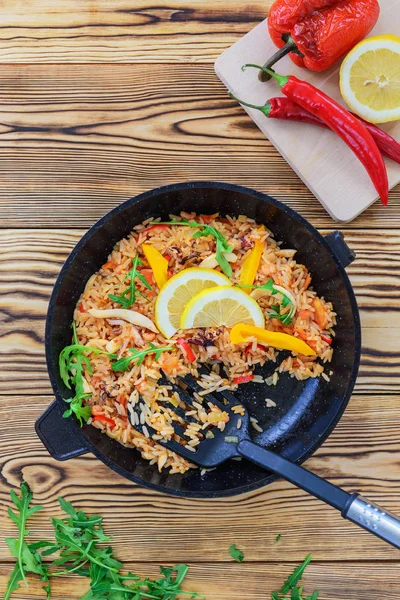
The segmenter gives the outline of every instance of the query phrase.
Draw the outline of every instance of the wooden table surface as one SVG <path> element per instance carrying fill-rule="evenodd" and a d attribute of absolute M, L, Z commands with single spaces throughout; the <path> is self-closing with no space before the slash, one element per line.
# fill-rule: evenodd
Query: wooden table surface
<path fill-rule="evenodd" d="M 0 594 L 4 589 L 12 564 L 3 538 L 16 532 L 6 516 L 10 488 L 27 479 L 44 510 L 32 519 L 32 539 L 50 536 L 49 516 L 58 514 L 57 495 L 62 495 L 89 512 L 102 512 L 120 558 L 141 575 L 157 573 L 158 565 L 186 561 L 192 566 L 187 586 L 205 594 L 209 600 L 267 600 L 289 571 L 311 551 L 315 557 L 304 578 L 308 590 L 320 589 L 322 600 L 371 600 L 400 599 L 398 580 L 400 562 L 397 551 L 343 520 L 331 509 L 282 481 L 246 496 L 210 501 L 190 501 L 164 496 L 130 484 L 89 455 L 61 464 L 51 459 L 34 433 L 34 421 L 53 398 L 44 360 L 44 323 L 49 295 L 63 261 L 87 228 L 107 211 L 133 195 L 160 185 L 187 180 L 222 180 L 253 187 L 286 202 L 324 232 L 337 228 L 316 200 L 221 85 L 213 71 L 213 61 L 224 50 L 263 19 L 271 2 L 228 0 L 2 0 L 0 11 L 0 404 L 1 419 L 0 538 Z M 350 406 L 332 436 L 306 466 L 351 491 L 360 490 L 389 509 L 400 514 L 400 314 L 399 310 L 400 238 L 400 187 L 391 193 L 388 208 L 375 204 L 354 222 L 341 227 L 359 259 L 348 269 L 362 313 L 363 349 L 360 374 Z M 75 600 L 85 593 L 87 583 L 77 578 L 56 581 L 54 599 Z M 38 581 L 27 590 L 23 588 L 12 597 L 18 600 L 43 597 Z M 233 563 L 227 549 L 234 542 L 246 553 L 244 564 Z"/>

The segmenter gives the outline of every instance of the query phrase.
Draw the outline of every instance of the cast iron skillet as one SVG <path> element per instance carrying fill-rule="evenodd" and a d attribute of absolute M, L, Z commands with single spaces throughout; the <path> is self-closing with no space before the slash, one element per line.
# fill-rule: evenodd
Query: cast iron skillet
<path fill-rule="evenodd" d="M 333 360 L 331 366 L 333 373 L 329 383 L 322 378 L 301 382 L 283 375 L 275 388 L 249 383 L 240 389 L 236 395 L 259 421 L 265 433 L 255 435 L 255 440 L 295 462 L 301 463 L 319 447 L 336 426 L 351 396 L 359 366 L 361 340 L 359 314 L 354 294 L 345 269 L 355 258 L 338 231 L 324 237 L 296 212 L 271 197 L 244 187 L 214 182 L 194 182 L 177 184 L 152 190 L 127 201 L 103 217 L 86 233 L 67 259 L 56 282 L 50 301 L 47 318 L 45 340 L 48 369 L 56 399 L 36 422 L 36 431 L 51 455 L 58 460 L 65 460 L 91 451 L 110 468 L 139 485 L 177 496 L 212 498 L 239 494 L 270 484 L 276 478 L 253 464 L 232 461 L 201 477 L 198 469 L 182 475 L 170 475 L 166 472 L 159 473 L 156 465 L 152 466 L 134 450 L 125 448 L 93 427 L 87 425 L 82 431 L 73 419 L 62 419 L 66 404 L 63 399 L 70 396 L 59 375 L 58 358 L 62 348 L 71 343 L 71 323 L 75 305 L 89 277 L 100 268 L 116 243 L 130 232 L 133 226 L 152 216 L 160 216 L 164 221 L 170 213 L 179 214 L 180 210 L 235 215 L 244 214 L 266 225 L 286 247 L 297 249 L 296 259 L 309 268 L 317 293 L 332 301 L 338 316 Z M 276 401 L 278 407 L 266 409 L 266 397 Z"/>

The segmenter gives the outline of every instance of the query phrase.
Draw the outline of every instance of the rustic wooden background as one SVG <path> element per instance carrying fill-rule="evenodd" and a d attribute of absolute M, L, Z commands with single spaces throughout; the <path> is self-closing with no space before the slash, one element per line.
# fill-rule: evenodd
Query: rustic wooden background
<path fill-rule="evenodd" d="M 229 99 L 213 71 L 213 61 L 225 49 L 264 18 L 271 0 L 156 0 L 3 0 L 0 5 L 0 386 L 1 401 L 0 556 L 0 594 L 4 591 L 11 563 L 3 538 L 15 532 L 6 515 L 10 488 L 27 479 L 45 510 L 35 517 L 31 527 L 34 539 L 50 535 L 49 517 L 58 511 L 56 497 L 61 494 L 85 510 L 104 513 L 106 529 L 114 533 L 117 552 L 130 568 L 142 574 L 155 574 L 159 564 L 187 561 L 192 565 L 188 585 L 213 600 L 266 600 L 291 569 L 311 551 L 315 558 L 304 579 L 308 589 L 320 588 L 322 600 L 371 600 L 400 599 L 398 576 L 400 563 L 397 551 L 342 520 L 334 511 L 282 481 L 248 496 L 214 501 L 190 501 L 167 497 L 133 486 L 89 455 L 62 464 L 51 460 L 34 433 L 34 420 L 53 398 L 44 363 L 43 334 L 48 298 L 62 262 L 86 229 L 108 210 L 129 197 L 159 185 L 186 180 L 224 180 L 257 188 L 286 202 L 325 232 L 336 227 L 327 214 L 240 108 Z M 386 209 L 377 204 L 342 230 L 359 259 L 348 269 L 362 310 L 363 350 L 360 376 L 350 406 L 337 429 L 307 466 L 349 490 L 361 490 L 388 508 L 400 514 L 400 341 L 399 283 L 400 263 L 400 190 L 396 188 Z M 56 600 L 77 600 L 87 587 L 79 578 L 56 581 Z M 246 553 L 243 565 L 232 563 L 227 549 L 234 542 Z M 39 583 L 14 595 L 16 600 L 42 597 Z"/>

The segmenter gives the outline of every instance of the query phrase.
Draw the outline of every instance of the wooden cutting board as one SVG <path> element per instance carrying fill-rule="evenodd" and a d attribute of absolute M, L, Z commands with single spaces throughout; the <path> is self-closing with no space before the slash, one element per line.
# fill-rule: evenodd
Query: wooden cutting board
<path fill-rule="evenodd" d="M 311 125 L 268 119 L 260 112 L 246 107 L 245 110 L 335 220 L 343 222 L 351 221 L 379 198 L 364 168 L 348 147 L 332 132 Z M 246 63 L 262 64 L 277 50 L 268 34 L 266 19 L 216 59 L 215 70 L 217 75 L 225 85 L 236 96 L 253 104 L 263 104 L 271 97 L 282 95 L 275 82 L 261 83 L 258 79 L 258 73 L 254 68 L 241 72 L 241 66 Z M 343 104 L 339 89 L 339 67 L 334 67 L 322 73 L 315 73 L 296 67 L 287 56 L 279 62 L 276 68 L 277 72 L 284 75 L 293 74 L 312 83 Z M 381 14 L 378 22 L 371 35 L 390 33 L 400 35 L 400 0 L 383 0 L 381 4 Z M 400 165 L 386 158 L 390 188 L 400 182 Z M 400 141 L 400 122 L 380 126 Z"/>

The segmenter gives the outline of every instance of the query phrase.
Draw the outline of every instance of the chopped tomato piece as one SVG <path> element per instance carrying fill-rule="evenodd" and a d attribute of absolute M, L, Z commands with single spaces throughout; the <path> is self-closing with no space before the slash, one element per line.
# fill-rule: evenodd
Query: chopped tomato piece
<path fill-rule="evenodd" d="M 310 274 L 307 274 L 305 281 L 304 288 L 304 290 L 307 290 L 311 282 L 311 278 Z"/>
<path fill-rule="evenodd" d="M 322 330 L 326 328 L 327 324 L 327 317 L 325 308 L 322 303 L 318 298 L 315 298 L 313 302 L 313 306 L 315 311 L 314 314 L 314 320 L 317 324 Z"/>
<path fill-rule="evenodd" d="M 309 319 L 312 314 L 311 310 L 303 309 L 299 311 L 299 317 L 304 320 L 305 320 Z"/>
<path fill-rule="evenodd" d="M 169 226 L 165 224 L 154 224 L 146 229 L 142 232 L 144 235 L 148 235 L 150 233 L 158 233 L 164 230 L 170 229 L 169 228 Z"/>
<path fill-rule="evenodd" d="M 202 218 L 203 223 L 208 224 L 215 219 L 218 215 L 218 213 L 215 213 L 211 215 L 203 215 L 205 214 L 200 215 L 201 220 Z"/>
<path fill-rule="evenodd" d="M 150 286 L 154 285 L 154 280 L 153 273 L 152 269 L 142 269 L 139 271 L 138 272 L 143 275 Z"/>
<path fill-rule="evenodd" d="M 105 269 L 114 269 L 116 267 L 116 263 L 112 260 L 111 260 L 103 264 L 102 268 Z"/>

